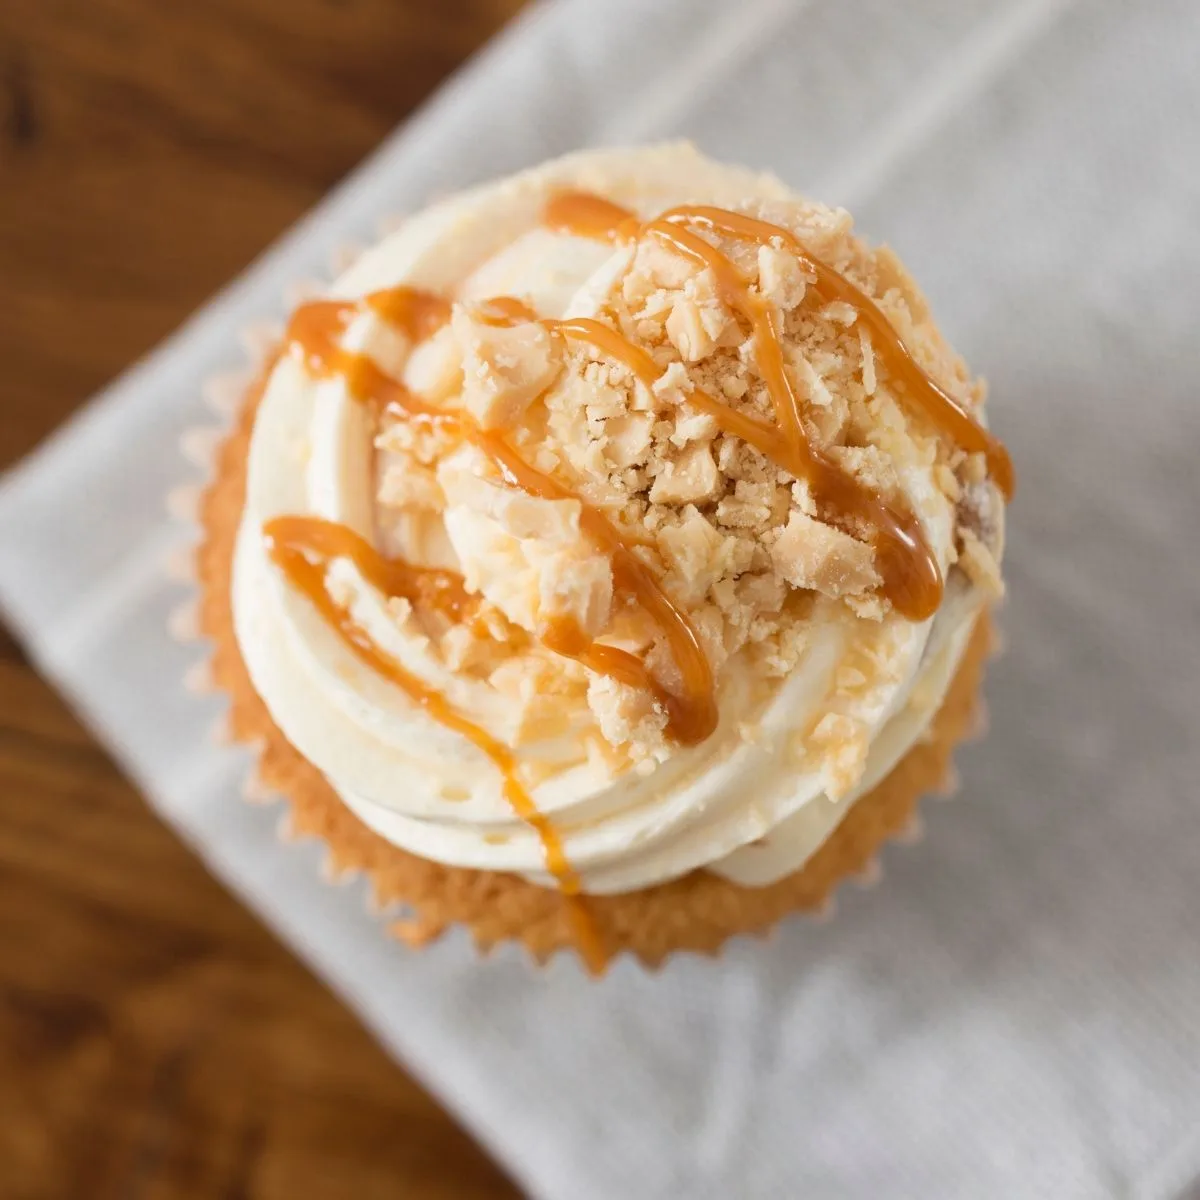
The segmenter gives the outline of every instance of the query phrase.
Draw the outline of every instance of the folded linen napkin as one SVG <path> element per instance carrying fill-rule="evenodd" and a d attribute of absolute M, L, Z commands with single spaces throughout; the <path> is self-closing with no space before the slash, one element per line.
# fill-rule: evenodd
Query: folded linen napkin
<path fill-rule="evenodd" d="M 1191 549 L 1200 508 L 1200 154 L 1200 27 L 1193 0 L 917 0 L 559 1 L 532 8 L 258 264 L 5 479 L 0 494 L 0 603 L 37 660 L 195 851 L 347 1000 L 388 1049 L 422 1077 L 536 1197 L 1126 1197 L 1193 1197 L 1200 1170 L 1200 636 L 1200 567 Z M 205 738 L 221 704 L 184 693 L 179 681 L 197 654 L 167 637 L 167 616 L 184 594 L 160 569 L 176 538 L 159 497 L 189 472 L 175 452 L 181 432 L 206 421 L 199 382 L 237 363 L 237 331 L 281 312 L 286 285 L 320 272 L 339 241 L 371 237 L 375 221 L 447 190 L 583 144 L 691 135 L 712 155 L 773 169 L 815 196 L 851 207 L 868 237 L 892 241 L 924 284 L 952 340 L 993 385 L 992 413 L 1018 464 L 1019 490 L 1010 520 L 1008 651 L 990 676 L 991 738 L 958 757 L 965 784 L 954 804 L 929 803 L 925 843 L 884 854 L 885 890 L 844 890 L 831 924 L 790 921 L 769 942 L 738 941 L 716 963 L 682 956 L 654 975 L 624 961 L 597 984 L 566 959 L 538 972 L 512 947 L 480 963 L 460 935 L 416 955 L 384 938 L 359 886 L 323 886 L 315 847 L 279 845 L 276 809 L 247 807 L 237 796 L 246 756 Z"/>

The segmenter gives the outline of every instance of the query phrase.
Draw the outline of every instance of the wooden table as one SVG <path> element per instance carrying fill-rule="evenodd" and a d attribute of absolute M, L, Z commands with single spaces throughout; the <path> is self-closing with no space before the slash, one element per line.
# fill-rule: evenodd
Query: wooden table
<path fill-rule="evenodd" d="M 331 994 L 281 948 L 147 809 L 140 797 L 26 661 L 12 638 L 0 631 L 0 1194 L 8 1200 L 109 1200 L 504 1197 L 516 1194 L 490 1162 L 419 1087 L 387 1059 Z M 153 345 L 319 198 L 468 54 L 522 5 L 516 0 L 0 0 L 0 464 L 24 453 L 108 379 Z"/>

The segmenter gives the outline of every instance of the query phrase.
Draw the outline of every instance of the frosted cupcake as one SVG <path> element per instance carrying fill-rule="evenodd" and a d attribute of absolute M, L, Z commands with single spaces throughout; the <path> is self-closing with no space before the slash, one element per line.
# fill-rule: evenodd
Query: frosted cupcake
<path fill-rule="evenodd" d="M 803 199 L 774 178 L 710 162 L 685 145 L 579 154 L 438 203 L 369 251 L 319 298 L 298 308 L 221 451 L 202 509 L 203 630 L 215 641 L 214 678 L 231 695 L 233 734 L 260 747 L 259 783 L 291 801 L 294 828 L 325 840 L 337 869 L 366 871 L 381 903 L 405 908 L 395 930 L 416 945 L 462 923 L 483 947 L 516 938 L 539 957 L 574 948 L 593 970 L 624 950 L 653 964 L 676 950 L 713 951 L 732 935 L 766 929 L 791 911 L 823 907 L 841 879 L 870 869 L 884 840 L 909 828 L 921 793 L 943 785 L 954 745 L 969 728 L 987 643 L 987 607 L 1000 593 L 1004 502 L 1013 485 L 1010 459 L 983 423 L 983 389 L 943 340 L 921 295 L 893 253 L 858 241 L 847 214 Z"/>

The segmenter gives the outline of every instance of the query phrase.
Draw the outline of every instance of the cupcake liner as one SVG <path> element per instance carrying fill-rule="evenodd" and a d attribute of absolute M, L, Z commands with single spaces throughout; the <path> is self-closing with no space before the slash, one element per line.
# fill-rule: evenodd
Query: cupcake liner
<path fill-rule="evenodd" d="M 193 662 L 181 683 L 190 693 L 224 692 L 231 703 L 211 735 L 217 745 L 240 744 L 252 748 L 256 759 L 241 788 L 243 801 L 256 804 L 286 803 L 277 832 L 282 842 L 314 837 L 327 848 L 320 872 L 323 882 L 340 885 L 362 874 L 368 879 L 368 911 L 389 916 L 387 931 L 412 949 L 430 944 L 455 925 L 467 925 L 481 953 L 509 940 L 519 942 L 538 963 L 563 950 L 584 955 L 560 894 L 511 875 L 443 866 L 399 850 L 370 831 L 343 804 L 321 774 L 285 740 L 251 685 L 233 633 L 229 594 L 233 542 L 243 503 L 245 460 L 259 389 L 283 333 L 279 321 L 262 321 L 244 328 L 240 340 L 249 362 L 205 380 L 202 392 L 215 423 L 187 430 L 181 439 L 180 455 L 205 477 L 173 489 L 166 500 L 171 519 L 191 527 L 193 539 L 173 551 L 165 568 L 170 577 L 198 589 L 170 615 L 169 631 L 178 642 L 206 642 L 205 653 Z M 764 888 L 743 888 L 702 870 L 665 884 L 617 896 L 588 897 L 587 903 L 610 960 L 629 953 L 653 969 L 681 951 L 713 956 L 734 936 L 767 936 L 785 915 L 802 911 L 821 923 L 834 919 L 836 890 L 848 879 L 867 889 L 877 887 L 883 875 L 880 852 L 889 841 L 911 846 L 924 835 L 917 804 L 924 793 L 952 797 L 961 787 L 950 757 L 958 742 L 981 735 L 987 720 L 977 696 L 984 663 L 994 645 L 987 614 L 979 621 L 955 679 L 925 741 L 914 747 L 877 788 L 854 804 L 826 842 L 800 871 Z M 339 271 L 361 252 L 361 246 L 341 246 L 334 268 Z M 305 280 L 287 297 L 293 303 L 323 288 Z"/>

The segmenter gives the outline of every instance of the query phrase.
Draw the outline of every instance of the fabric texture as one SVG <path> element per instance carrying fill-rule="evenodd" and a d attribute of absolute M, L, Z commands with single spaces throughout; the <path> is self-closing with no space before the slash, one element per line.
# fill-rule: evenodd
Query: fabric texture
<path fill-rule="evenodd" d="M 1191 549 L 1200 501 L 1200 155 L 1200 24 L 1194 0 L 749 0 L 734 6 L 715 0 L 561 0 L 531 9 L 240 280 L 5 478 L 0 494 L 0 603 L 35 657 L 195 851 L 346 999 L 378 1037 L 452 1107 L 535 1198 L 593 1200 L 611 1197 L 1188 1197 L 1200 1175 L 1200 737 L 1200 563 Z M 322 272 L 338 242 L 372 237 L 376 220 L 443 192 L 579 146 L 691 135 L 712 155 L 772 169 L 816 197 L 852 208 L 866 236 L 894 244 L 925 288 L 950 339 L 991 382 L 993 423 L 1012 448 L 1020 480 L 1009 523 L 1007 652 L 989 673 L 991 737 L 957 755 L 965 786 L 952 804 L 927 803 L 924 843 L 887 849 L 881 889 L 844 888 L 832 922 L 788 921 L 771 941 L 736 941 L 717 961 L 680 957 L 655 974 L 624 961 L 598 984 L 565 958 L 539 972 L 513 947 L 478 962 L 461 934 L 414 954 L 383 936 L 359 885 L 322 885 L 315 846 L 279 844 L 276 810 L 238 799 L 248 756 L 207 740 L 222 705 L 186 694 L 179 682 L 198 653 L 169 639 L 167 617 L 186 594 L 163 575 L 163 558 L 180 537 L 158 499 L 190 473 L 175 451 L 182 431 L 209 423 L 199 383 L 238 364 L 238 330 L 282 311 L 286 286 Z"/>

